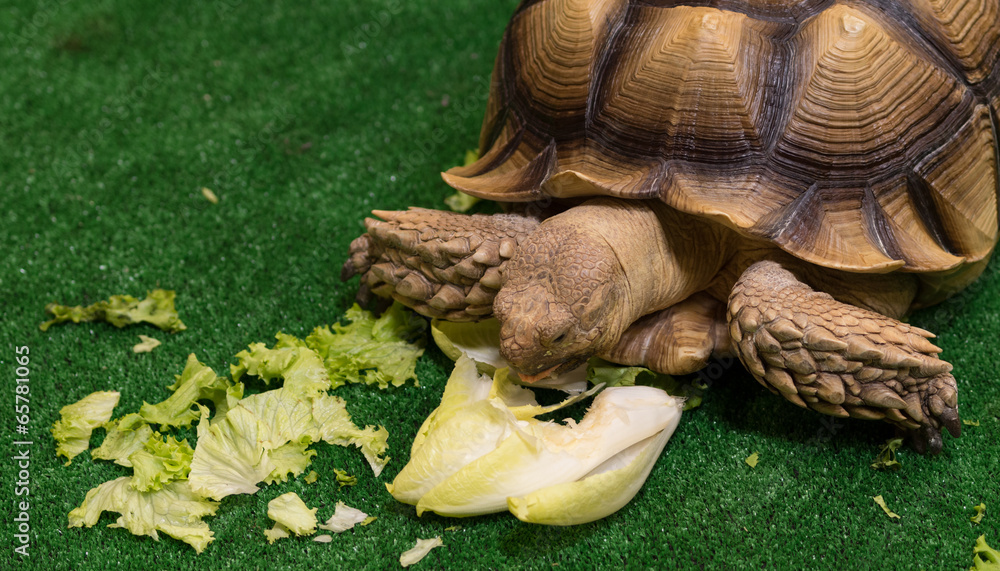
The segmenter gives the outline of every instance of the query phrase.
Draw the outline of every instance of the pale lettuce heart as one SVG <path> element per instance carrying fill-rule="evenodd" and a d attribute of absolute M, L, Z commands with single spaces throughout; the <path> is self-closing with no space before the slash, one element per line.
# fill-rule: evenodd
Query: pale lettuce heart
<path fill-rule="evenodd" d="M 461 352 L 438 407 L 422 425 L 412 447 L 410 460 L 388 488 L 397 500 L 416 505 L 418 514 L 429 510 L 445 516 L 468 516 L 510 510 L 527 521 L 563 525 L 591 521 L 609 515 L 627 503 L 641 487 L 679 421 L 684 402 L 657 388 L 640 386 L 607 388 L 598 396 L 580 423 L 569 421 L 565 424 L 540 421 L 536 417 L 577 401 L 602 387 L 545 408 L 538 405 L 531 390 L 512 383 L 505 368 L 496 371 L 492 380 L 478 372 L 475 361 Z"/>
<path fill-rule="evenodd" d="M 463 353 L 476 362 L 479 371 L 492 376 L 497 370 L 509 367 L 509 363 L 500 355 L 499 346 L 500 325 L 498 319 L 492 318 L 476 322 L 451 322 L 440 320 L 433 320 L 431 326 L 432 338 L 444 354 L 456 362 Z M 583 365 L 573 370 L 556 376 L 551 376 L 531 384 L 534 388 L 553 388 L 572 394 L 582 393 L 587 388 L 587 366 Z"/>
<path fill-rule="evenodd" d="M 580 480 L 553 485 L 524 496 L 507 498 L 508 510 L 520 520 L 530 523 L 565 526 L 588 523 L 612 514 L 626 505 L 640 490 L 675 428 L 680 415 L 678 414 L 667 429 L 631 446 L 607 461 Z"/>
<path fill-rule="evenodd" d="M 493 451 L 471 462 L 424 494 L 417 503 L 418 514 L 427 511 L 450 516 L 468 516 L 507 510 L 508 497 L 522 497 L 555 485 L 580 480 L 617 454 L 644 440 L 674 429 L 681 413 L 682 402 L 653 387 L 615 387 L 600 393 L 580 423 L 560 424 L 532 419 L 517 422 L 517 429 Z"/>

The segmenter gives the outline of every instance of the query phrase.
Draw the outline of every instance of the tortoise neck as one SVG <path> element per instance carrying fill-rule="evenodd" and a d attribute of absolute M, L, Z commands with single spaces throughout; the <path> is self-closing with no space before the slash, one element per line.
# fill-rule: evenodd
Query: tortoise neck
<path fill-rule="evenodd" d="M 680 212 L 657 200 L 629 200 L 601 197 L 586 202 L 551 219 L 545 223 L 571 224 L 601 239 L 614 253 L 618 268 L 613 277 L 619 281 L 620 319 L 622 330 L 643 315 L 671 306 L 704 289 L 717 274 L 732 250 L 731 233 L 700 217 Z"/>

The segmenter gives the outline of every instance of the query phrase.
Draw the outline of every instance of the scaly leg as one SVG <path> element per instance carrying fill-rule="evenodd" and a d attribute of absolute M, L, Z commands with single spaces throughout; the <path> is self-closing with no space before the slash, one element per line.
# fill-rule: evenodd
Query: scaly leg
<path fill-rule="evenodd" d="M 928 340 L 933 334 L 873 311 L 837 301 L 829 294 L 815 291 L 776 261 L 763 261 L 752 265 L 741 275 L 730 297 L 727 316 L 736 351 L 745 365 L 763 385 L 798 405 L 835 416 L 885 420 L 909 432 L 918 451 L 939 453 L 942 446 L 941 427 L 957 437 L 960 431 L 956 386 L 950 364 L 938 358 L 939 349 Z M 862 286 L 857 286 L 856 296 L 863 297 Z"/>
<path fill-rule="evenodd" d="M 493 311 L 493 300 L 501 286 L 501 270 L 514 253 L 518 243 L 538 226 L 538 221 L 533 218 L 512 214 L 472 215 L 416 208 L 405 211 L 373 211 L 381 220 L 367 218 L 365 222 L 368 232 L 351 242 L 349 258 L 342 268 L 341 280 L 361 274 L 360 298 L 370 292 L 382 297 L 391 297 L 427 316 L 456 321 L 471 321 L 490 316 Z"/>

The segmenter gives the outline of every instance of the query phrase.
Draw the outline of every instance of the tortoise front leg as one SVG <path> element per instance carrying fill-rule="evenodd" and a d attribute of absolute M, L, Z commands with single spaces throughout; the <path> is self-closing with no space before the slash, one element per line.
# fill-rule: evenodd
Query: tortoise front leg
<path fill-rule="evenodd" d="M 425 316 L 457 321 L 471 321 L 490 316 L 493 311 L 493 300 L 501 286 L 501 270 L 514 253 L 518 244 L 537 227 L 538 221 L 534 218 L 513 214 L 471 215 L 417 208 L 406 211 L 373 211 L 381 220 L 366 218 L 367 233 L 354 240 L 350 247 L 350 254 L 341 271 L 342 281 L 361 274 L 360 302 L 370 293 L 397 300 Z"/>
<path fill-rule="evenodd" d="M 941 427 L 945 427 L 954 437 L 960 434 L 956 386 L 950 364 L 938 358 L 939 349 L 928 340 L 932 334 L 877 312 L 837 301 L 829 294 L 815 291 L 776 261 L 761 261 L 744 271 L 730 295 L 727 317 L 736 352 L 758 381 L 798 405 L 835 416 L 885 420 L 909 432 L 918 451 L 936 453 L 942 449 Z M 863 286 L 856 286 L 855 296 L 863 299 Z"/>

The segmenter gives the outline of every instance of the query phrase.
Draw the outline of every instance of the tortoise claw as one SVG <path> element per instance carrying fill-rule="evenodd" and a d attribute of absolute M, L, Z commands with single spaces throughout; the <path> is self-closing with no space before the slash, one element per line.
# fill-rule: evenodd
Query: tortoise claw
<path fill-rule="evenodd" d="M 942 451 L 943 445 L 943 441 L 940 429 L 929 425 L 924 425 L 919 428 L 908 431 L 909 442 L 913 449 L 921 454 L 937 455 Z"/>

